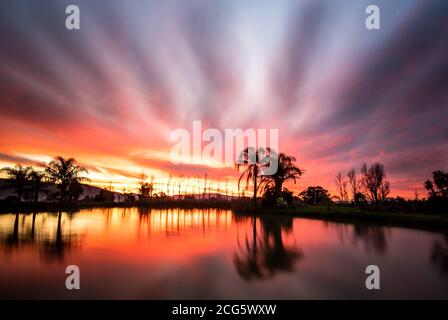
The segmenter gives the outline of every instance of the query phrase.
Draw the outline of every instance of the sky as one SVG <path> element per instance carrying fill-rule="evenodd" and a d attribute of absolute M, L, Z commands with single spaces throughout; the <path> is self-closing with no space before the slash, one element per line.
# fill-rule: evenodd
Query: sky
<path fill-rule="evenodd" d="M 2 0 L 0 7 L 0 167 L 18 163 L 29 165 L 48 160 L 57 155 L 74 157 L 88 169 L 93 185 L 113 185 L 116 190 L 136 188 L 141 172 L 152 177 L 161 187 L 169 180 L 174 184 L 197 185 L 206 172 L 214 190 L 228 180 L 229 189 L 235 190 L 238 173 L 232 166 L 215 166 L 205 159 L 202 163 L 173 164 L 168 156 L 173 145 L 169 133 L 178 128 L 191 129 L 193 120 L 201 120 L 203 128 L 279 129 L 279 150 L 297 157 L 297 165 L 306 171 L 296 185 L 288 184 L 289 189 L 300 191 L 311 185 L 320 185 L 335 193 L 334 175 L 378 161 L 384 164 L 392 187 L 392 194 L 412 198 L 416 189 L 424 197 L 423 181 L 436 169 L 448 170 L 448 4 L 445 0 L 364 1 L 298 0 L 201 1 L 49 0 Z M 70 4 L 78 5 L 81 12 L 81 29 L 72 31 L 65 29 L 65 7 Z M 381 9 L 381 30 L 365 29 L 365 7 L 374 3 Z"/>

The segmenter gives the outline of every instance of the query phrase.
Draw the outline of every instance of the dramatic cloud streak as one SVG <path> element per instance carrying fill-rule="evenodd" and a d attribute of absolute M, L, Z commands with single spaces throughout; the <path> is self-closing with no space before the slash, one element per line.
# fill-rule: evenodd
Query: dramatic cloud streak
<path fill-rule="evenodd" d="M 177 167 L 166 161 L 170 148 L 169 133 L 177 127 L 190 128 L 193 120 L 201 120 L 204 126 L 218 128 L 280 128 L 280 149 L 296 156 L 306 173 L 296 189 L 312 184 L 319 184 L 332 189 L 336 171 L 345 172 L 366 162 L 381 161 L 387 166 L 394 193 L 410 196 L 435 169 L 448 169 L 448 41 L 448 3 L 444 1 L 375 1 L 382 10 L 382 31 L 369 31 L 364 28 L 364 10 L 370 1 L 259 1 L 255 2 L 227 1 L 129 1 L 120 0 L 76 1 L 81 9 L 81 31 L 69 31 L 64 28 L 66 1 L 6 1 L 0 3 L 0 114 L 0 163 L 7 165 L 15 162 L 32 163 L 38 158 L 59 154 L 76 157 L 90 167 L 96 183 L 106 183 L 109 179 L 131 185 L 135 184 L 141 171 L 154 174 L 161 183 L 171 174 L 195 177 L 206 172 L 215 180 L 233 179 L 237 176 L 230 168 L 218 169 L 202 165 L 185 165 Z"/>

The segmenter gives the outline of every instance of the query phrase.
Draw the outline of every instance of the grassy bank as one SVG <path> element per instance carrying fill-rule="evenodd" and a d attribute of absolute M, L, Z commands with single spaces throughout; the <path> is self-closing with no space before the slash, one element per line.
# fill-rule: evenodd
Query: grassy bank
<path fill-rule="evenodd" d="M 448 217 L 443 215 L 414 213 L 397 213 L 376 211 L 367 211 L 363 212 L 357 208 L 338 206 L 334 206 L 329 209 L 325 206 L 310 206 L 308 207 L 278 209 L 272 208 L 268 209 L 248 210 L 235 210 L 239 214 L 251 214 L 255 213 L 262 214 L 277 215 L 299 217 L 318 219 L 337 222 L 357 223 L 361 222 L 373 224 L 377 224 L 391 226 L 400 226 L 420 229 L 439 230 L 448 230 Z"/>

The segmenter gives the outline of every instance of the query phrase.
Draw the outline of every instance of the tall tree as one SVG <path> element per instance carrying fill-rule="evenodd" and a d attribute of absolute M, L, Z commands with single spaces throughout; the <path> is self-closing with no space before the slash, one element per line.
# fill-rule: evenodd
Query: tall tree
<path fill-rule="evenodd" d="M 390 191 L 390 183 L 387 181 L 385 181 L 386 175 L 385 166 L 378 162 L 373 164 L 368 169 L 366 164 L 363 165 L 361 169 L 362 177 L 362 184 L 374 206 L 378 208 L 381 201 L 383 201 L 382 197 L 387 195 Z"/>
<path fill-rule="evenodd" d="M 303 202 L 314 205 L 325 203 L 329 203 L 331 201 L 331 197 L 329 192 L 325 189 L 319 186 L 310 186 L 299 194 L 299 197 Z"/>
<path fill-rule="evenodd" d="M 247 189 L 252 179 L 253 185 L 253 203 L 255 207 L 257 203 L 256 199 L 258 190 L 258 177 L 262 175 L 262 170 L 268 165 L 269 161 L 269 149 L 260 148 L 257 150 L 252 147 L 248 147 L 243 150 L 240 154 L 239 159 L 236 161 L 235 166 L 238 171 L 242 168 L 245 168 L 239 178 L 238 183 L 238 188 L 240 188 L 240 184 L 242 179 L 246 176 L 246 187 Z"/>
<path fill-rule="evenodd" d="M 424 185 L 426 189 L 430 192 L 430 196 L 434 196 L 432 197 L 438 196 L 447 199 L 448 197 L 448 172 L 445 172 L 441 170 L 437 170 L 432 173 L 432 175 L 433 181 L 429 180 L 429 179 L 425 181 Z"/>
<path fill-rule="evenodd" d="M 17 163 L 14 168 L 9 167 L 1 168 L 1 172 L 5 173 L 10 180 L 10 184 L 15 188 L 15 192 L 18 198 L 18 202 L 21 202 L 25 189 L 29 181 L 30 175 L 33 169 L 29 166 L 25 167 Z"/>
<path fill-rule="evenodd" d="M 301 177 L 304 171 L 295 165 L 296 158 L 292 156 L 286 155 L 285 153 L 281 153 L 277 156 L 274 154 L 271 155 L 271 161 L 277 161 L 277 168 L 276 172 L 270 175 L 265 175 L 261 177 L 260 185 L 266 190 L 267 188 L 274 187 L 276 195 L 280 195 L 282 190 L 283 185 L 286 181 L 291 180 L 295 183 L 297 179 Z"/>
<path fill-rule="evenodd" d="M 44 168 L 47 179 L 51 182 L 57 184 L 57 187 L 60 193 L 60 201 L 64 201 L 66 199 L 70 185 L 76 183 L 80 183 L 85 181 L 89 181 L 89 179 L 80 175 L 84 173 L 88 173 L 87 169 L 79 165 L 74 158 L 64 158 L 61 156 L 57 156 L 51 161 L 47 164 L 41 164 Z"/>
<path fill-rule="evenodd" d="M 140 186 L 139 191 L 140 195 L 142 199 L 147 199 L 151 197 L 153 192 L 153 184 L 146 182 L 145 182 Z"/>
<path fill-rule="evenodd" d="M 151 179 L 149 183 L 147 181 L 148 176 L 143 172 L 140 175 L 139 180 L 140 180 L 139 184 L 140 184 L 139 192 L 141 200 L 151 198 L 154 190 L 154 179 L 153 175 L 151 175 Z"/>
<path fill-rule="evenodd" d="M 429 191 L 429 195 L 428 202 L 430 206 L 434 211 L 441 212 L 448 214 L 448 172 L 437 170 L 432 173 L 432 180 L 426 180 L 424 184 L 425 188 Z"/>
<path fill-rule="evenodd" d="M 353 200 L 356 204 L 355 198 L 359 191 L 359 181 L 357 180 L 356 171 L 353 167 L 347 174 L 347 176 L 349 179 Z"/>
<path fill-rule="evenodd" d="M 348 201 L 348 193 L 347 189 L 348 183 L 345 178 L 343 181 L 342 187 L 343 187 L 344 202 L 347 203 Z"/>
<path fill-rule="evenodd" d="M 340 172 L 338 172 L 336 176 L 335 182 L 338 190 L 339 196 L 339 200 L 344 203 L 348 201 L 347 182 Z"/>
<path fill-rule="evenodd" d="M 388 181 L 383 181 L 381 185 L 380 186 L 380 201 L 385 201 L 387 196 L 388 196 L 391 190 L 390 189 L 390 182 Z"/>

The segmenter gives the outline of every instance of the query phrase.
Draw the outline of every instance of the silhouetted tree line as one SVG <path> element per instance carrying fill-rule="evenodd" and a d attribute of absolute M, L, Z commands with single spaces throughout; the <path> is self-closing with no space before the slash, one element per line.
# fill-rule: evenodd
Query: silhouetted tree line
<path fill-rule="evenodd" d="M 378 162 L 374 163 L 370 166 L 363 164 L 358 175 L 355 169 L 351 169 L 345 176 L 338 172 L 335 180 L 338 192 L 337 196 L 332 197 L 328 191 L 320 186 L 310 186 L 295 197 L 291 191 L 283 187 L 284 183 L 288 181 L 296 182 L 303 174 L 304 170 L 297 167 L 295 157 L 281 153 L 277 154 L 273 150 L 260 148 L 247 148 L 242 151 L 238 160 L 235 165 L 236 169 L 244 169 L 238 180 L 238 189 L 243 179 L 247 190 L 252 183 L 253 190 L 252 201 L 253 205 L 257 207 L 257 196 L 261 193 L 262 206 L 282 208 L 294 206 L 297 201 L 311 205 L 325 205 L 329 208 L 332 203 L 332 199 L 337 199 L 340 203 L 358 207 L 362 210 L 374 210 L 441 213 L 448 214 L 448 172 L 437 170 L 433 172 L 432 177 L 424 182 L 424 186 L 428 193 L 428 199 L 405 200 L 399 197 L 392 199 L 387 198 L 391 190 L 391 184 L 386 179 L 386 171 L 384 165 Z M 21 203 L 23 199 L 38 202 L 40 193 L 47 193 L 47 201 L 66 203 L 77 201 L 83 192 L 82 182 L 90 181 L 82 174 L 88 174 L 87 169 L 82 166 L 73 158 L 65 158 L 58 156 L 49 162 L 37 164 L 38 170 L 31 167 L 18 164 L 14 167 L 8 167 L 0 169 L 8 178 L 7 183 L 14 188 L 16 196 L 5 201 Z M 140 185 L 138 196 L 140 203 L 169 198 L 165 192 L 155 192 L 153 175 L 148 182 L 148 178 L 143 172 L 140 178 Z M 84 199 L 98 202 L 114 202 L 114 193 L 111 186 L 110 190 L 103 189 L 92 199 Z M 135 195 L 123 190 L 123 202 L 132 203 L 137 200 Z M 195 196 L 190 199 L 186 192 L 181 198 L 181 179 L 178 183 L 179 198 L 191 202 L 196 202 Z M 277 169 L 274 174 L 265 174 L 267 167 L 276 161 Z M 207 188 L 207 176 L 205 174 L 203 199 L 204 201 Z M 56 192 L 49 192 L 49 185 L 56 185 Z M 211 199 L 209 187 L 208 202 L 221 200 L 216 198 Z M 165 190 L 169 191 L 171 175 Z"/>
<path fill-rule="evenodd" d="M 325 189 L 320 186 L 310 186 L 305 190 L 300 193 L 299 192 L 298 199 L 305 203 L 316 206 L 317 205 L 325 205 L 330 206 L 331 202 L 331 196 L 329 192 Z"/>
<path fill-rule="evenodd" d="M 168 197 L 166 193 L 162 191 L 158 192 L 155 192 L 154 181 L 154 176 L 151 175 L 149 182 L 147 181 L 148 177 L 145 173 L 141 172 L 138 193 L 139 200 L 144 202 L 153 199 L 165 199 Z M 127 201 L 132 201 L 132 202 L 136 200 L 134 195 L 124 193 Z M 182 185 L 179 181 L 178 186 L 178 194 L 180 198 L 181 192 L 181 187 Z M 184 194 L 183 197 L 184 199 L 191 198 Z M 167 184 L 167 192 L 169 185 L 169 181 Z M 169 179 L 171 181 L 171 175 Z"/>
<path fill-rule="evenodd" d="M 356 169 L 352 168 L 345 177 L 339 172 L 337 173 L 335 183 L 339 194 L 334 197 L 340 202 L 346 204 L 350 203 L 349 198 L 349 188 L 352 196 L 351 201 L 352 205 L 358 206 L 362 209 L 366 208 L 367 205 L 375 209 L 381 209 L 385 201 L 391 190 L 391 186 L 390 182 L 386 180 L 386 171 L 384 165 L 378 162 L 376 162 L 369 167 L 364 163 L 361 168 L 358 176 L 356 172 Z"/>
<path fill-rule="evenodd" d="M 340 172 L 336 176 L 336 184 L 339 195 L 335 197 L 342 203 L 357 206 L 363 210 L 379 210 L 403 212 L 426 212 L 436 214 L 448 214 L 448 172 L 437 170 L 432 173 L 432 180 L 429 179 L 424 182 L 424 186 L 428 193 L 428 198 L 418 199 L 418 193 L 414 200 L 406 200 L 401 197 L 387 198 L 391 190 L 391 186 L 390 182 L 386 180 L 386 173 L 384 165 L 380 163 L 375 163 L 368 167 L 365 163 L 362 167 L 358 176 L 355 169 L 351 169 L 347 174 L 346 179 Z M 347 189 L 350 188 L 352 197 L 350 203 Z"/>
<path fill-rule="evenodd" d="M 431 208 L 435 210 L 443 213 L 448 214 L 448 173 L 441 170 L 437 170 L 432 173 L 432 180 L 429 179 L 424 182 L 424 188 L 429 192 L 428 199 L 428 203 Z"/>
<path fill-rule="evenodd" d="M 15 189 L 16 199 L 19 203 L 31 194 L 35 203 L 39 201 L 39 193 L 43 191 L 47 191 L 48 195 L 48 200 L 63 202 L 69 202 L 78 200 L 83 191 L 81 183 L 90 180 L 80 175 L 89 173 L 84 167 L 80 166 L 74 158 L 64 158 L 59 155 L 48 163 L 43 163 L 37 164 L 42 170 L 37 170 L 29 166 L 23 166 L 19 164 L 12 168 L 8 167 L 2 168 L 1 172 L 5 173 L 8 178 L 8 183 Z M 50 193 L 45 189 L 50 184 L 56 184 L 57 192 Z"/>
<path fill-rule="evenodd" d="M 260 148 L 257 149 L 249 147 L 242 151 L 238 160 L 235 165 L 236 169 L 244 169 L 238 181 L 238 188 L 244 178 L 247 190 L 252 183 L 253 191 L 253 205 L 257 206 L 257 196 L 261 191 L 262 195 L 262 205 L 273 207 L 287 207 L 292 205 L 294 201 L 293 193 L 287 189 L 283 188 L 283 184 L 290 179 L 295 182 L 303 175 L 304 171 L 295 165 L 296 158 L 285 154 L 285 153 L 276 154 L 273 150 Z M 363 210 L 369 207 L 380 209 L 390 192 L 391 186 L 390 182 L 386 180 L 386 173 L 384 165 L 377 162 L 368 167 L 365 163 L 361 168 L 359 177 L 355 169 L 351 169 L 348 173 L 346 178 L 339 172 L 336 177 L 336 184 L 339 191 L 339 195 L 334 197 L 343 203 L 349 203 L 349 193 L 348 189 L 351 188 L 352 194 L 352 203 L 362 208 Z M 296 199 L 305 203 L 313 205 L 320 205 L 324 204 L 329 207 L 332 202 L 332 198 L 329 192 L 320 186 L 311 186 L 297 195 Z M 277 171 L 273 174 L 268 175 L 264 174 L 265 169 L 272 161 L 276 161 L 278 165 Z"/>
<path fill-rule="evenodd" d="M 284 183 L 291 180 L 295 183 L 302 175 L 304 171 L 295 165 L 296 158 L 282 153 L 277 154 L 274 150 L 261 148 L 256 149 L 249 147 L 242 151 L 238 159 L 235 164 L 237 170 L 244 169 L 238 181 L 238 188 L 240 188 L 241 181 L 245 178 L 246 191 L 252 182 L 253 194 L 252 198 L 253 206 L 257 206 L 257 196 L 261 191 L 262 195 L 262 205 L 266 206 L 285 207 L 290 206 L 293 201 L 293 193 L 287 189 L 282 187 Z M 277 170 L 272 174 L 267 174 L 269 167 L 273 163 L 277 164 Z"/>
<path fill-rule="evenodd" d="M 296 196 L 282 185 L 289 180 L 295 181 L 303 175 L 304 171 L 295 165 L 296 159 L 283 153 L 277 154 L 269 149 L 262 149 L 246 148 L 241 154 L 239 159 L 235 165 L 237 169 L 244 169 L 238 181 L 238 188 L 244 179 L 247 190 L 251 184 L 253 188 L 252 200 L 253 205 L 257 206 L 257 195 L 261 193 L 262 197 L 262 206 L 280 208 L 293 206 L 298 203 L 294 200 L 311 205 L 326 205 L 329 209 L 335 198 L 340 204 L 359 207 L 362 211 L 369 210 L 375 210 L 405 212 L 419 212 L 436 214 L 443 213 L 448 214 L 448 173 L 440 170 L 434 171 L 432 179 L 425 181 L 424 185 L 429 194 L 427 199 L 406 200 L 400 197 L 388 198 L 391 192 L 391 184 L 387 179 L 385 166 L 378 162 L 368 165 L 364 163 L 358 172 L 353 168 L 344 176 L 339 172 L 335 179 L 338 195 L 332 196 L 327 190 L 320 186 L 310 186 Z M 278 169 L 273 175 L 263 175 L 264 169 L 273 160 L 278 162 Z"/>

